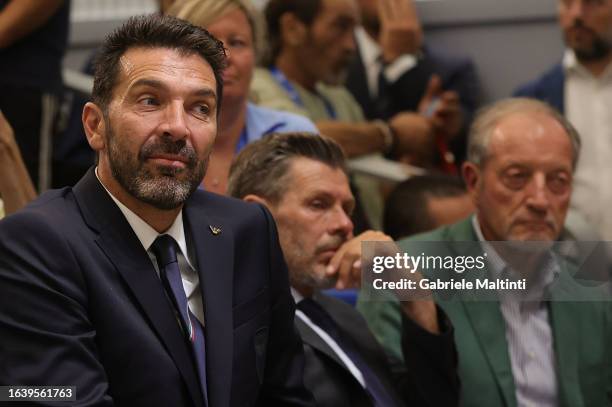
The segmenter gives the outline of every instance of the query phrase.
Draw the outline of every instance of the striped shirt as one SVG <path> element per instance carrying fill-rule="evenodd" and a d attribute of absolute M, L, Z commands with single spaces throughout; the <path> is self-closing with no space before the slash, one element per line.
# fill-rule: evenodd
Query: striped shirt
<path fill-rule="evenodd" d="M 500 309 L 506 325 L 506 337 L 515 386 L 516 398 L 518 407 L 557 407 L 557 380 L 553 338 L 549 319 L 547 302 L 542 300 L 546 288 L 559 272 L 558 262 L 551 258 L 544 263 L 543 278 L 540 287 L 540 300 L 522 301 L 515 296 L 500 296 Z M 515 273 L 491 247 L 487 245 L 487 259 L 490 265 L 490 271 L 493 277 L 501 277 L 505 274 Z M 474 228 L 479 240 L 485 242 L 476 215 L 472 219 Z"/>

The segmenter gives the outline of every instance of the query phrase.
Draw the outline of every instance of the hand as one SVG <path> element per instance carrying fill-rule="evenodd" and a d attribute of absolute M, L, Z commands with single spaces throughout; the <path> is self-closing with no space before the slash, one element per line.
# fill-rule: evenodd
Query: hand
<path fill-rule="evenodd" d="M 0 153 L 13 153 L 16 147 L 16 143 L 14 135 L 14 132 L 12 128 L 1 111 L 0 112 Z"/>
<path fill-rule="evenodd" d="M 392 238 L 381 232 L 371 230 L 362 233 L 343 244 L 331 259 L 326 271 L 327 275 L 333 275 L 337 274 L 337 282 L 335 288 L 340 289 L 359 287 L 361 280 L 361 258 L 362 254 L 361 247 L 361 242 L 366 241 L 376 241 L 393 242 Z"/>
<path fill-rule="evenodd" d="M 422 31 L 413 1 L 414 0 L 379 0 L 379 15 L 381 27 L 379 38 L 379 43 L 381 47 L 383 59 L 386 63 L 391 63 L 403 54 L 414 54 L 420 49 L 422 41 Z"/>
<path fill-rule="evenodd" d="M 443 91 L 442 86 L 442 82 L 439 76 L 434 74 L 430 79 L 426 91 L 419 104 L 418 110 L 421 114 L 430 119 L 434 132 L 449 141 L 460 132 L 463 125 L 463 117 L 458 94 L 453 91 Z"/>
<path fill-rule="evenodd" d="M 397 143 L 395 152 L 400 160 L 417 166 L 428 167 L 432 163 L 435 156 L 435 139 L 433 133 L 433 128 L 432 121 L 420 114 L 412 112 L 400 112 L 390 119 L 389 124 L 397 139 Z"/>

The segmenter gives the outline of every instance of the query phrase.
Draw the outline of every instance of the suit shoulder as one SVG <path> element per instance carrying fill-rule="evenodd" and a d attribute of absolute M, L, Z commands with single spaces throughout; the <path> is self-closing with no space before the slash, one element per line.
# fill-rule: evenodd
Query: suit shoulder
<path fill-rule="evenodd" d="M 564 78 L 564 72 L 561 64 L 557 64 L 543 73 L 538 77 L 520 86 L 513 92 L 513 96 L 535 97 L 539 97 L 541 93 L 563 82 Z"/>
<path fill-rule="evenodd" d="M 19 211 L 6 217 L 0 221 L 0 236 L 4 233 L 11 233 L 11 239 L 21 236 L 29 238 L 36 238 L 39 233 L 45 229 L 54 230 L 59 229 L 66 220 L 69 215 L 68 203 L 71 199 L 70 187 L 57 190 L 53 190 L 46 192 Z"/>
<path fill-rule="evenodd" d="M 212 221 L 218 221 L 222 224 L 230 224 L 236 227 L 248 225 L 254 225 L 258 226 L 267 225 L 271 218 L 268 211 L 260 204 L 245 201 L 231 197 L 225 196 L 202 190 L 197 190 L 190 199 L 189 205 L 201 207 L 193 209 L 200 210 Z"/>

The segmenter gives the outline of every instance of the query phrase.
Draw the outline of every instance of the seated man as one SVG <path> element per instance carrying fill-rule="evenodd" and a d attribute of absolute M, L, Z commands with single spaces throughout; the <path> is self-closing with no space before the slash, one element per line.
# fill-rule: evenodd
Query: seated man
<path fill-rule="evenodd" d="M 312 398 L 303 386 L 303 347 L 294 326 L 294 304 L 273 220 L 265 208 L 199 190 L 216 134 L 219 103 L 223 89 L 222 76 L 226 58 L 222 43 L 202 29 L 170 16 L 147 15 L 131 18 L 106 38 L 96 63 L 92 101 L 84 106 L 83 123 L 90 146 L 98 153 L 98 163 L 74 187 L 47 192 L 27 208 L 0 221 L 0 385 L 73 386 L 72 391 L 57 396 L 72 405 L 132 407 L 167 406 L 311 406 Z"/>
<path fill-rule="evenodd" d="M 272 54 L 266 64 L 267 68 L 256 72 L 251 88 L 255 102 L 269 107 L 295 111 L 306 115 L 314 121 L 320 131 L 339 143 L 349 157 L 378 152 L 392 153 L 404 157 L 416 165 L 429 166 L 435 157 L 433 131 L 458 132 L 461 121 L 461 115 L 457 97 L 442 98 L 439 106 L 430 106 L 433 90 L 426 95 L 420 113 L 406 112 L 395 115 L 387 121 L 366 121 L 361 108 L 354 98 L 342 84 L 347 69 L 355 54 L 356 46 L 353 32 L 359 20 L 358 4 L 353 0 L 323 0 L 309 1 L 287 0 L 270 0 L 267 5 L 265 11 Z M 429 107 L 431 114 L 424 113 Z"/>
<path fill-rule="evenodd" d="M 610 366 L 609 344 L 612 340 L 609 302 L 555 301 L 555 286 L 551 283 L 544 285 L 543 293 L 550 289 L 551 301 L 535 298 L 528 302 L 520 302 L 515 298 L 501 295 L 489 301 L 467 301 L 462 298 L 452 301 L 440 302 L 454 324 L 459 360 L 459 375 L 462 386 L 461 406 L 602 406 L 610 404 Z M 479 114 L 470 130 L 468 160 L 463 166 L 463 175 L 470 195 L 476 207 L 475 215 L 459 222 L 400 242 L 405 251 L 418 242 L 444 242 L 448 255 L 455 255 L 458 242 L 481 242 L 479 246 L 490 246 L 489 241 L 536 241 L 551 242 L 558 239 L 562 231 L 571 195 L 572 177 L 579 151 L 580 142 L 577 132 L 559 113 L 544 103 L 530 99 L 510 99 L 498 102 Z M 400 304 L 390 296 L 387 302 L 369 302 L 359 299 L 358 306 L 376 335 L 388 350 L 397 357 L 402 357 L 401 339 L 402 317 Z M 494 262 L 489 249 L 488 263 L 500 273 L 524 274 L 533 259 L 525 255 L 519 264 L 501 261 Z M 549 270 L 554 282 L 558 274 L 558 262 L 551 257 L 547 262 L 539 262 L 534 269 Z"/>
<path fill-rule="evenodd" d="M 331 286 L 344 287 L 360 277 L 361 241 L 391 239 L 379 232 L 368 231 L 354 238 L 350 214 L 354 206 L 354 199 L 350 191 L 343 152 L 337 144 L 329 139 L 304 133 L 273 134 L 247 146 L 237 157 L 231 168 L 228 192 L 232 196 L 267 205 L 277 223 L 281 246 L 288 266 L 293 295 L 297 303 L 296 325 L 303 339 L 306 358 L 305 385 L 313 394 L 318 406 L 447 406 L 456 404 L 458 389 L 455 370 L 456 362 L 451 328 L 443 313 L 437 310 L 433 301 L 402 302 L 403 354 L 407 362 L 405 366 L 396 365 L 393 370 L 384 352 L 370 332 L 361 316 L 349 305 L 322 294 L 320 290 Z"/>
<path fill-rule="evenodd" d="M 446 99 L 458 96 L 464 119 L 464 123 L 459 134 L 437 134 L 440 143 L 438 149 L 450 148 L 453 155 L 446 154 L 445 164 L 455 164 L 465 159 L 467 126 L 478 104 L 479 88 L 477 77 L 473 63 L 469 58 L 452 54 L 425 43 L 414 0 L 359 0 L 362 27 L 355 29 L 355 38 L 357 46 L 357 55 L 349 66 L 346 86 L 358 102 L 369 120 L 381 119 L 386 120 L 403 111 L 417 111 L 421 100 L 425 94 L 428 82 L 433 79 L 439 87 L 436 95 Z"/>
<path fill-rule="evenodd" d="M 412 177 L 396 186 L 389 195 L 386 201 L 384 215 L 384 231 L 395 240 L 432 230 L 444 225 L 452 224 L 472 213 L 474 209 L 473 204 L 462 181 L 459 177 L 440 175 L 425 175 Z"/>
<path fill-rule="evenodd" d="M 6 214 L 10 214 L 20 209 L 36 197 L 36 192 L 25 165 L 22 158 L 19 148 L 16 142 L 13 129 L 0 110 L 0 219 Z"/>

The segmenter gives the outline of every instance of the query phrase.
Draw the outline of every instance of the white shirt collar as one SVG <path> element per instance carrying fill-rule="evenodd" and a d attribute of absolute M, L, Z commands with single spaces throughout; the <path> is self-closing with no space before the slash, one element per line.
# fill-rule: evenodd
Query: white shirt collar
<path fill-rule="evenodd" d="M 573 50 L 569 48 L 565 50 L 562 61 L 562 65 L 566 71 L 568 70 L 575 69 L 579 64 L 578 60 L 577 59 Z"/>
<path fill-rule="evenodd" d="M 294 300 L 295 304 L 297 304 L 305 298 L 293 287 L 290 287 L 290 290 Z"/>
<path fill-rule="evenodd" d="M 148 251 L 155 240 L 160 234 L 142 219 L 116 198 L 104 185 L 100 179 L 98 173 L 98 169 L 96 166 L 95 171 L 96 177 L 105 190 L 117 205 L 123 214 L 140 241 L 144 249 Z M 195 270 L 187 254 L 187 244 L 184 229 L 183 219 L 181 210 L 171 226 L 162 234 L 167 234 L 173 237 L 186 260 L 191 268 Z"/>
<path fill-rule="evenodd" d="M 382 54 L 382 51 L 378 43 L 370 37 L 363 27 L 360 26 L 355 29 L 355 36 L 356 40 L 364 65 L 369 66 L 375 65 L 379 63 L 379 59 Z"/>
<path fill-rule="evenodd" d="M 594 77 L 589 70 L 584 67 L 577 58 L 574 51 L 568 48 L 565 52 L 562 61 L 562 65 L 566 74 L 567 75 L 581 73 L 593 78 Z M 609 77 L 612 76 L 612 63 L 608 64 L 605 70 L 599 79 L 604 79 L 609 80 Z"/>

